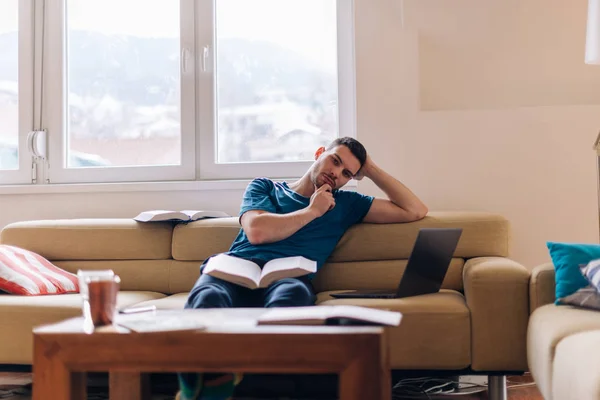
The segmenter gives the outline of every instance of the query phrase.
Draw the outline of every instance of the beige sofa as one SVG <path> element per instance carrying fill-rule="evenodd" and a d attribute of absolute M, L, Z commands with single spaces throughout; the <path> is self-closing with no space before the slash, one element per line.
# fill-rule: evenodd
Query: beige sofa
<path fill-rule="evenodd" d="M 509 222 L 499 215 L 473 212 L 432 213 L 424 219 L 415 223 L 382 225 L 362 224 L 352 227 L 343 237 L 326 264 L 314 280 L 319 304 L 355 304 L 401 311 L 405 315 L 400 327 L 391 329 L 391 363 L 394 369 L 411 370 L 474 371 L 497 376 L 489 380 L 502 399 L 504 373 L 527 370 L 526 332 L 529 315 L 529 271 L 521 265 L 507 258 L 509 251 Z M 62 268 L 75 273 L 79 269 L 113 269 L 122 279 L 119 306 L 150 303 L 162 308 L 182 308 L 188 292 L 198 277 L 200 263 L 210 255 L 227 250 L 240 228 L 236 218 L 205 220 L 173 226 L 169 223 L 141 224 L 129 219 L 93 219 L 20 222 L 6 226 L 1 232 L 1 243 L 19 246 L 41 254 Z M 335 300 L 328 296 L 333 291 L 345 289 L 394 289 L 402 274 L 418 231 L 421 227 L 463 227 L 463 233 L 441 291 L 436 294 L 393 300 Z M 0 295 L 0 364 L 30 364 L 32 359 L 32 328 L 37 325 L 56 321 L 80 314 L 80 297 L 76 294 L 33 297 Z"/>
<path fill-rule="evenodd" d="M 555 306 L 555 276 L 553 264 L 549 263 L 533 268 L 531 280 L 531 316 L 529 324 L 527 344 L 529 368 L 545 400 L 600 400 L 600 359 L 598 355 L 600 348 L 600 312 L 575 308 L 570 306 Z"/>

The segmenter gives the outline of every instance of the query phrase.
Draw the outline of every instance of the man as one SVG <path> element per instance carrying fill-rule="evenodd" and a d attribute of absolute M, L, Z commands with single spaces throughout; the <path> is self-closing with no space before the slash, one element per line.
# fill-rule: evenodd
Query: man
<path fill-rule="evenodd" d="M 321 267 L 334 249 L 338 241 L 349 227 L 359 222 L 380 223 L 392 223 L 409 222 L 423 218 L 428 212 L 426 205 L 404 185 L 376 165 L 367 154 L 365 149 L 356 139 L 345 137 L 334 140 L 327 148 L 320 147 L 315 154 L 316 160 L 302 178 L 290 184 L 274 182 L 266 178 L 259 178 L 252 181 L 246 189 L 240 211 L 241 230 L 227 254 L 251 260 L 262 266 L 271 259 L 300 255 L 317 262 L 317 268 Z M 185 308 L 260 307 L 285 307 L 314 305 L 315 295 L 310 282 L 311 277 L 290 278 L 279 280 L 267 288 L 253 290 L 206 275 L 201 275 L 190 293 Z M 179 374 L 181 389 L 177 399 L 226 399 L 230 397 L 239 378 L 231 374 Z M 368 177 L 387 195 L 387 199 L 374 198 L 354 192 L 339 190 L 351 179 L 361 179 Z"/>

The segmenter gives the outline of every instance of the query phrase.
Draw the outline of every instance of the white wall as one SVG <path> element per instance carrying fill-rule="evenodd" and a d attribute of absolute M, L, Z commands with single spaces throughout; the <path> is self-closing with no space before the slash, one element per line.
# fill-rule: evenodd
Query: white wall
<path fill-rule="evenodd" d="M 600 68 L 583 65 L 587 0 L 571 0 L 566 8 L 561 0 L 404 0 L 404 28 L 399 0 L 356 0 L 358 122 L 359 136 L 375 160 L 414 190 L 434 210 L 485 210 L 500 213 L 510 219 L 513 229 L 512 257 L 530 268 L 548 259 L 545 241 L 598 242 L 595 153 L 590 149 L 600 126 Z M 242 190 L 198 191 L 0 195 L 0 225 L 27 219 L 93 217 L 131 217 L 142 209 L 155 208 L 179 209 L 186 208 L 222 209 L 236 215 Z M 371 194 L 381 193 L 371 183 L 360 183 L 359 190 Z"/>

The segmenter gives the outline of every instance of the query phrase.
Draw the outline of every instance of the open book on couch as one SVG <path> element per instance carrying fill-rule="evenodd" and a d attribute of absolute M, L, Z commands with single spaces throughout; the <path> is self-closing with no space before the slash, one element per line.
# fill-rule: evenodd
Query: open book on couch
<path fill-rule="evenodd" d="M 203 273 L 230 282 L 252 289 L 263 288 L 267 287 L 272 283 L 285 278 L 294 278 L 316 272 L 317 268 L 316 262 L 305 258 L 301 256 L 288 257 L 271 260 L 264 265 L 262 269 L 254 262 L 240 258 L 224 254 L 219 254 L 209 259 L 203 270 Z"/>
<path fill-rule="evenodd" d="M 160 210 L 151 210 L 142 212 L 133 219 L 139 222 L 177 221 L 189 222 L 205 218 L 211 218 L 230 217 L 227 213 L 220 211 L 187 210 L 178 211 Z"/>

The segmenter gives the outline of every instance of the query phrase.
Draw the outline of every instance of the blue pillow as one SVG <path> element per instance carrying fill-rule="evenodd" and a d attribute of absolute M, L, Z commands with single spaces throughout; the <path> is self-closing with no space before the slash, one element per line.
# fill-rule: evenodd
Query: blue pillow
<path fill-rule="evenodd" d="M 587 244 L 567 243 L 547 242 L 547 246 L 549 250 L 555 270 L 555 278 L 556 282 L 555 293 L 556 300 L 555 304 L 559 304 L 558 299 L 575 293 L 576 291 L 589 285 L 589 283 L 583 275 L 580 269 L 580 265 L 587 264 L 591 261 L 596 259 L 600 259 L 600 245 L 596 244 Z"/>

